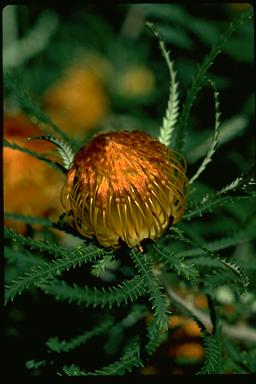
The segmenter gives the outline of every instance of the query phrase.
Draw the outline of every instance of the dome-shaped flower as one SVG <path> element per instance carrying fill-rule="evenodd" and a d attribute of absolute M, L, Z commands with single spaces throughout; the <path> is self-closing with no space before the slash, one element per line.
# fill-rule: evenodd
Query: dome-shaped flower
<path fill-rule="evenodd" d="M 175 223 L 180 220 L 184 212 L 185 202 L 185 190 L 187 183 L 186 174 L 186 163 L 182 156 L 176 152 L 169 149 L 158 141 L 145 133 L 137 131 L 129 132 L 123 131 L 99 134 L 79 150 L 67 174 L 66 182 L 62 194 L 62 202 L 68 214 L 67 216 L 70 223 L 82 235 L 89 238 L 95 236 L 100 244 L 104 246 L 117 246 L 121 238 L 130 248 L 139 245 L 144 238 L 156 239 L 160 237 L 170 224 Z"/>

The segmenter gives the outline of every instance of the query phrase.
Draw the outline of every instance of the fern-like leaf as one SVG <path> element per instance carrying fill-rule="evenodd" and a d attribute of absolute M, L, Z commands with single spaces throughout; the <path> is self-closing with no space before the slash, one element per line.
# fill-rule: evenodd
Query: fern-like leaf
<path fill-rule="evenodd" d="M 224 195 L 231 192 L 234 193 L 239 192 L 243 192 L 246 194 L 253 195 L 254 197 L 255 193 L 256 185 L 255 168 L 253 166 L 252 168 L 248 170 L 249 171 L 243 173 L 233 181 L 216 193 L 219 195 Z"/>
<path fill-rule="evenodd" d="M 205 273 L 203 277 L 199 280 L 199 284 L 201 281 L 201 286 L 203 291 L 207 294 L 211 294 L 215 288 L 224 286 L 228 284 L 229 288 L 232 288 L 232 290 L 237 292 L 238 296 L 239 295 L 245 292 L 245 284 L 243 280 L 236 274 L 231 270 L 215 269 L 210 273 L 208 274 Z"/>
<path fill-rule="evenodd" d="M 153 318 L 149 323 L 147 327 L 148 341 L 145 347 L 146 350 L 149 355 L 152 355 L 161 344 L 165 341 L 168 336 L 168 331 L 164 332 L 160 331 L 156 319 Z"/>
<path fill-rule="evenodd" d="M 108 376 L 123 375 L 127 372 L 129 372 L 135 367 L 139 367 L 143 366 L 142 362 L 140 358 L 140 344 L 136 337 L 129 344 L 126 350 L 121 358 L 117 361 L 111 364 L 100 369 L 98 369 L 92 372 L 87 372 L 83 370 L 77 366 L 73 364 L 70 366 L 64 366 L 63 371 L 66 375 L 71 376 Z"/>
<path fill-rule="evenodd" d="M 218 147 L 242 135 L 248 125 L 248 118 L 244 116 L 240 115 L 236 115 L 222 122 L 218 142 Z M 186 153 L 186 157 L 189 164 L 192 164 L 207 154 L 207 153 L 212 141 L 212 134 L 210 133 L 203 141 L 199 143 L 194 146 Z"/>
<path fill-rule="evenodd" d="M 217 252 L 224 249 L 240 244 L 247 241 L 250 241 L 256 238 L 256 227 L 253 223 L 249 223 L 245 228 L 235 232 L 232 235 L 218 239 L 214 240 L 214 241 L 203 244 L 209 251 L 213 252 Z M 204 254 L 206 251 L 197 247 L 193 247 L 193 248 L 182 251 L 177 252 L 175 256 L 178 258 L 185 258 L 199 256 Z M 196 261 L 196 257 L 194 260 Z"/>
<path fill-rule="evenodd" d="M 156 250 L 157 254 L 157 258 L 169 268 L 177 273 L 177 275 L 181 276 L 187 280 L 194 279 L 198 278 L 198 272 L 195 268 L 193 264 L 191 263 L 184 262 L 184 258 L 182 257 L 177 257 L 177 255 L 173 252 L 168 252 L 161 250 L 154 244 L 153 247 Z"/>
<path fill-rule="evenodd" d="M 45 293 L 54 296 L 58 300 L 74 302 L 88 306 L 90 305 L 94 307 L 98 306 L 103 307 L 107 306 L 111 309 L 114 304 L 120 306 L 123 302 L 127 304 L 129 301 L 133 301 L 146 293 L 144 281 L 140 276 L 136 275 L 130 280 L 125 281 L 116 287 L 112 287 L 99 289 L 95 288 L 90 288 L 86 286 L 80 287 L 75 284 L 73 286 L 69 286 L 65 281 L 54 280 L 50 283 L 41 285 L 41 287 Z"/>
<path fill-rule="evenodd" d="M 19 214 L 11 212 L 4 212 L 4 215 L 5 219 L 8 219 L 23 222 L 27 224 L 34 225 L 34 224 L 41 225 L 45 227 L 51 227 L 55 224 L 52 221 L 44 217 L 34 217 L 32 216 Z"/>
<path fill-rule="evenodd" d="M 54 144 L 57 148 L 59 154 L 63 162 L 63 163 L 65 170 L 69 169 L 72 163 L 74 158 L 74 154 L 72 149 L 69 144 L 65 142 L 50 135 L 46 135 L 48 136 L 38 136 L 30 137 L 26 140 L 28 141 L 35 140 L 42 140 L 50 142 Z"/>
<path fill-rule="evenodd" d="M 148 314 L 148 309 L 146 305 L 140 305 L 142 304 L 133 303 L 131 308 L 127 316 L 126 316 L 120 321 L 114 324 L 106 335 L 107 339 L 106 343 L 104 345 L 104 351 L 109 355 L 115 355 L 120 349 L 121 344 L 125 338 L 125 329 L 132 327 L 139 321 L 146 317 Z"/>
<path fill-rule="evenodd" d="M 211 145 L 207 154 L 203 161 L 196 172 L 191 178 L 189 182 L 191 184 L 195 181 L 206 168 L 207 165 L 212 161 L 212 157 L 215 152 L 217 148 L 218 141 L 219 135 L 220 119 L 219 104 L 219 100 L 218 96 L 219 94 L 216 89 L 214 82 L 210 81 L 212 82 L 210 82 L 213 87 L 214 91 L 215 109 L 215 123 L 213 136 Z"/>
<path fill-rule="evenodd" d="M 27 61 L 32 58 L 45 48 L 49 43 L 51 37 L 57 28 L 59 19 L 56 12 L 48 10 L 46 10 L 41 12 L 36 21 L 34 25 L 28 29 L 24 35 L 11 41 L 11 44 L 7 44 L 4 48 L 3 57 L 3 64 L 4 70 L 9 70 L 15 67 L 21 67 Z"/>
<path fill-rule="evenodd" d="M 213 252 L 207 248 L 207 246 L 200 244 L 194 240 L 192 240 L 184 235 L 182 231 L 176 227 L 172 227 L 171 229 L 174 235 L 171 234 L 170 236 L 176 239 L 180 239 L 200 249 L 204 252 L 210 257 L 215 259 L 225 266 L 232 272 L 233 276 L 237 278 L 237 283 L 245 289 L 246 289 L 249 284 L 249 278 L 243 269 L 236 263 L 228 261 L 223 259 L 220 254 Z M 209 279 L 216 280 L 218 284 L 215 286 L 220 285 L 219 280 L 223 278 L 223 284 L 227 278 L 228 279 L 224 272 L 218 275 L 218 271 L 214 271 L 212 277 L 206 280 L 204 275 L 202 278 L 205 283 L 209 282 Z"/>
<path fill-rule="evenodd" d="M 241 175 L 232 182 L 220 190 L 215 193 L 207 194 L 199 201 L 194 201 L 191 205 L 187 210 L 186 214 L 182 218 L 189 221 L 193 217 L 200 216 L 204 213 L 212 210 L 229 202 L 232 202 L 235 198 L 237 199 L 254 197 L 256 196 L 255 187 L 255 178 L 253 174 L 254 170 L 251 169 Z"/>
<path fill-rule="evenodd" d="M 250 283 L 248 275 L 245 272 L 241 266 L 234 262 L 229 261 L 221 259 L 220 261 L 234 273 L 240 280 L 240 281 L 245 289 L 247 288 Z"/>
<path fill-rule="evenodd" d="M 5 246 L 4 251 L 4 255 L 5 259 L 8 264 L 14 264 L 15 266 L 15 271 L 16 271 L 18 275 L 27 271 L 29 267 L 30 268 L 37 265 L 42 265 L 46 262 L 38 255 L 34 255 L 27 250 L 23 248 L 14 249 L 13 247 Z M 6 280 L 7 278 L 7 273 L 6 275 Z"/>
<path fill-rule="evenodd" d="M 26 368 L 32 370 L 32 369 L 35 370 L 46 365 L 47 364 L 46 360 L 42 360 L 38 361 L 33 359 L 33 360 L 26 361 Z"/>
<path fill-rule="evenodd" d="M 212 325 L 212 335 L 207 335 L 203 332 L 202 334 L 203 340 L 206 339 L 205 343 L 206 357 L 204 361 L 204 365 L 201 370 L 202 374 L 208 371 L 206 370 L 211 370 L 214 364 L 214 373 L 221 373 L 223 365 L 222 356 L 222 339 L 223 339 L 221 331 L 221 321 L 219 313 L 219 309 L 217 307 L 214 299 L 211 292 L 210 294 L 207 294 L 208 306 L 210 314 L 210 317 Z M 209 360 L 206 352 L 210 353 L 209 349 L 209 344 L 211 344 L 211 348 L 215 351 Z M 211 339 L 211 341 L 208 340 Z"/>
<path fill-rule="evenodd" d="M 60 274 L 62 271 L 79 266 L 83 263 L 94 260 L 102 254 L 103 250 L 99 248 L 91 246 L 83 247 L 79 247 L 71 251 L 67 248 L 60 247 L 51 243 L 47 242 L 35 241 L 16 234 L 16 238 L 21 241 L 21 245 L 27 245 L 37 250 L 46 251 L 56 254 L 58 254 L 59 258 L 50 262 L 45 262 L 44 264 L 35 266 L 31 270 L 10 283 L 6 290 L 6 304 L 10 299 L 12 300 L 16 295 L 33 286 L 39 286 L 46 281 Z M 11 231 L 12 230 L 7 230 L 7 232 Z"/>
<path fill-rule="evenodd" d="M 217 43 L 213 45 L 211 50 L 207 56 L 204 59 L 201 65 L 199 66 L 197 71 L 187 92 L 186 98 L 178 121 L 178 129 L 176 139 L 176 147 L 178 151 L 182 151 L 185 143 L 185 135 L 190 111 L 196 98 L 204 83 L 206 78 L 206 74 L 208 70 L 213 63 L 216 58 L 221 52 L 224 46 L 230 37 L 245 20 L 249 18 L 253 17 L 253 9 L 250 8 L 248 11 L 243 12 L 239 18 L 234 22 L 230 23 L 229 27 L 221 37 Z"/>
<path fill-rule="evenodd" d="M 94 327 L 94 328 L 89 331 L 84 332 L 84 333 L 69 340 L 64 340 L 60 341 L 57 337 L 53 337 L 47 340 L 46 343 L 47 346 L 51 351 L 59 353 L 64 352 L 69 352 L 69 351 L 74 349 L 85 343 L 92 338 L 97 336 L 108 331 L 111 326 L 113 325 L 113 321 L 109 319 L 110 320 L 106 320 L 99 325 Z"/>
<path fill-rule="evenodd" d="M 4 86 L 7 91 L 11 91 L 18 101 L 21 107 L 28 115 L 32 120 L 38 124 L 40 129 L 48 134 L 50 133 L 48 127 L 51 127 L 55 133 L 61 137 L 64 141 L 77 148 L 77 143 L 67 134 L 63 131 L 51 120 L 49 116 L 44 113 L 31 99 L 28 94 L 24 90 L 24 86 L 18 82 L 18 81 L 14 76 L 9 74 L 10 73 L 5 73 L 3 77 L 4 82 Z"/>
<path fill-rule="evenodd" d="M 96 261 L 96 263 L 92 266 L 91 270 L 91 274 L 94 276 L 98 277 L 102 276 L 100 275 L 105 272 L 107 268 L 116 263 L 118 263 L 113 259 L 113 255 L 104 255 L 101 259 Z"/>
<path fill-rule="evenodd" d="M 154 34 L 158 40 L 160 49 L 163 56 L 166 62 L 169 72 L 170 76 L 169 97 L 167 107 L 160 131 L 159 138 L 158 138 L 160 142 L 167 146 L 171 145 L 171 142 L 174 130 L 178 117 L 178 108 L 179 100 L 178 87 L 178 83 L 176 80 L 176 73 L 174 70 L 174 63 L 170 59 L 170 52 L 166 50 L 165 44 L 162 39 L 161 40 L 159 34 L 152 22 L 147 22 L 146 24 L 151 30 Z"/>
<path fill-rule="evenodd" d="M 204 364 L 200 371 L 196 374 L 209 374 L 220 373 L 219 370 L 221 358 L 221 352 L 220 350 L 218 341 L 215 335 L 210 335 L 202 333 L 202 338 L 204 346 L 205 353 L 205 357 Z"/>
<path fill-rule="evenodd" d="M 149 293 L 150 299 L 152 303 L 152 308 L 158 324 L 160 330 L 164 331 L 168 329 L 169 311 L 168 310 L 166 301 L 161 290 L 162 288 L 159 282 L 153 272 L 152 267 L 152 260 L 149 254 L 143 256 L 136 251 L 137 250 L 132 249 L 131 254 L 135 265 L 137 269 L 141 275 L 144 279 L 146 287 Z"/>
<path fill-rule="evenodd" d="M 10 143 L 8 140 L 4 139 L 3 142 L 4 146 L 15 150 L 18 150 L 27 154 L 44 162 L 52 168 L 56 170 L 60 171 L 63 173 L 64 170 L 62 166 L 56 162 L 52 161 L 47 158 L 42 154 L 40 154 L 34 151 L 30 150 L 15 143 Z"/>
<path fill-rule="evenodd" d="M 46 241 L 34 240 L 17 233 L 13 230 L 9 228 L 5 227 L 4 228 L 4 238 L 9 239 L 11 239 L 13 243 L 27 247 L 30 249 L 35 250 L 42 252 L 46 252 L 51 255 L 53 255 L 56 257 L 60 257 L 65 254 L 69 253 L 67 248 L 61 247 L 49 241 L 45 240 Z"/>

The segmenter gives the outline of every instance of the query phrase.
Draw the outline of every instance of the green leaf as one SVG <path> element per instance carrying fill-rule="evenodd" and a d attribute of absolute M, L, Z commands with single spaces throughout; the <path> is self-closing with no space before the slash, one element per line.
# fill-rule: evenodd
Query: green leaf
<path fill-rule="evenodd" d="M 208 307 L 210 311 L 210 317 L 213 329 L 212 330 L 212 334 L 209 334 L 204 331 L 201 333 L 203 342 L 205 349 L 205 355 L 204 364 L 199 373 L 200 374 L 222 373 L 222 341 L 223 337 L 221 333 L 221 325 L 218 308 L 216 306 L 214 300 L 211 293 L 207 295 L 208 303 Z"/>
<path fill-rule="evenodd" d="M 28 141 L 35 140 L 43 140 L 48 141 L 54 144 L 57 148 L 59 154 L 62 160 L 64 165 L 64 169 L 67 170 L 69 169 L 72 163 L 74 158 L 74 154 L 72 149 L 69 145 L 69 144 L 65 142 L 50 135 L 46 135 L 48 136 L 38 136 L 30 137 L 26 140 Z"/>
<path fill-rule="evenodd" d="M 229 261 L 221 259 L 221 262 L 233 272 L 239 279 L 245 289 L 247 288 L 250 283 L 249 278 L 243 269 L 237 262 Z"/>
<path fill-rule="evenodd" d="M 74 139 L 73 139 L 63 131 L 52 121 L 48 115 L 47 115 L 35 104 L 24 90 L 24 86 L 18 82 L 16 78 L 5 72 L 3 79 L 4 79 L 4 85 L 5 89 L 12 92 L 17 99 L 20 105 L 25 112 L 38 123 L 40 129 L 47 133 L 50 133 L 47 126 L 51 127 L 55 133 L 59 135 L 61 138 L 72 146 L 72 145 L 76 146 Z"/>
<path fill-rule="evenodd" d="M 94 307 L 101 306 L 102 308 L 106 306 L 110 308 L 114 305 L 119 305 L 123 302 L 127 304 L 129 301 L 133 301 L 146 293 L 144 281 L 140 276 L 136 275 L 130 280 L 125 281 L 117 286 L 99 289 L 95 288 L 90 288 L 86 286 L 80 287 L 75 284 L 73 286 L 69 286 L 65 281 L 54 280 L 51 282 L 46 284 L 42 284 L 41 287 L 45 293 L 54 296 L 58 300 L 74 302 L 88 306 L 90 305 Z"/>
<path fill-rule="evenodd" d="M 99 325 L 94 327 L 94 328 L 89 331 L 84 332 L 84 333 L 69 340 L 64 340 L 60 341 L 57 337 L 53 337 L 47 340 L 46 343 L 47 346 L 51 351 L 59 353 L 64 352 L 68 352 L 80 346 L 80 345 L 85 343 L 92 338 L 108 331 L 111 326 L 113 325 L 113 321 L 109 320 L 106 320 Z"/>
<path fill-rule="evenodd" d="M 46 218 L 42 217 L 34 217 L 32 216 L 19 214 L 11 212 L 4 212 L 4 216 L 6 220 L 7 219 L 24 222 L 27 224 L 33 225 L 34 224 L 41 225 L 45 227 L 53 227 L 54 224 L 55 223 L 50 220 Z"/>
<path fill-rule="evenodd" d="M 216 151 L 219 137 L 219 132 L 220 122 L 219 117 L 220 119 L 219 104 L 219 100 L 218 96 L 219 94 L 216 89 L 215 85 L 211 80 L 210 84 L 211 83 L 214 89 L 215 109 L 215 123 L 213 136 L 211 145 L 206 155 L 206 156 L 198 169 L 195 174 L 191 177 L 189 181 L 190 185 L 195 181 L 206 168 L 207 165 L 212 161 L 212 157 L 215 152 Z"/>
<path fill-rule="evenodd" d="M 162 292 L 162 288 L 159 282 L 153 272 L 152 267 L 152 259 L 149 254 L 145 255 L 139 254 L 135 249 L 131 249 L 131 254 L 132 258 L 137 269 L 141 275 L 144 279 L 146 288 L 148 289 L 150 299 L 152 303 L 152 308 L 158 324 L 160 330 L 164 331 L 168 329 L 169 313 L 169 309 L 168 311 L 166 299 Z"/>
<path fill-rule="evenodd" d="M 35 370 L 41 367 L 46 365 L 46 360 L 42 360 L 38 361 L 33 359 L 33 360 L 26 361 L 26 368 L 29 369 L 33 369 Z"/>
<path fill-rule="evenodd" d="M 178 92 L 178 82 L 176 82 L 176 73 L 174 70 L 174 65 L 170 58 L 169 52 L 166 49 L 164 42 L 160 38 L 159 34 L 152 23 L 147 22 L 146 24 L 152 31 L 157 38 L 159 43 L 159 47 L 168 67 L 170 78 L 169 94 L 169 98 L 166 111 L 163 120 L 162 125 L 160 128 L 159 141 L 168 147 L 170 145 L 176 122 L 177 122 L 178 114 L 179 95 Z"/>
<path fill-rule="evenodd" d="M 215 240 L 211 242 L 201 244 L 206 247 L 210 252 L 216 252 L 227 248 L 232 247 L 247 241 L 250 241 L 256 238 L 256 227 L 253 223 L 249 222 L 247 226 L 239 231 L 234 232 L 232 235 Z M 177 258 L 188 257 L 193 257 L 203 255 L 206 251 L 197 247 L 193 247 L 193 248 L 182 251 L 177 252 L 176 255 Z M 192 262 L 197 262 L 198 258 L 194 258 Z"/>
<path fill-rule="evenodd" d="M 100 369 L 98 369 L 92 372 L 85 371 L 80 368 L 74 364 L 67 366 L 63 366 L 63 372 L 68 376 L 108 376 L 123 375 L 127 372 L 129 372 L 135 367 L 139 367 L 143 366 L 142 362 L 140 358 L 140 344 L 136 337 L 130 343 L 123 355 L 120 359 L 113 363 Z"/>
<path fill-rule="evenodd" d="M 45 251 L 60 257 L 57 259 L 34 267 L 16 280 L 10 283 L 6 290 L 6 304 L 10 299 L 12 300 L 16 295 L 21 293 L 26 289 L 28 289 L 32 286 L 39 286 L 59 274 L 63 271 L 72 268 L 93 260 L 100 256 L 104 252 L 102 249 L 95 246 L 80 246 L 73 250 L 66 248 L 57 246 L 56 244 L 45 241 L 36 241 L 17 234 L 13 231 L 5 228 L 5 236 L 11 238 L 19 244 L 41 251 Z"/>
<path fill-rule="evenodd" d="M 222 122 L 218 140 L 218 147 L 236 138 L 241 136 L 244 132 L 248 124 L 248 117 L 241 115 L 236 115 Z M 210 134 L 202 141 L 198 145 L 198 140 L 195 144 L 191 139 L 191 145 L 188 147 L 190 148 L 186 154 L 186 158 L 190 164 L 194 163 L 202 157 L 207 154 L 208 148 L 210 147 L 212 140 L 212 134 Z M 202 135 L 201 131 L 200 133 L 201 137 Z"/>
<path fill-rule="evenodd" d="M 198 275 L 198 271 L 195 269 L 194 264 L 190 263 L 184 261 L 184 257 L 180 257 L 176 254 L 173 252 L 169 252 L 166 250 L 160 250 L 154 243 L 153 247 L 156 251 L 157 253 L 156 257 L 169 268 L 177 273 L 178 276 L 181 276 L 187 280 L 193 279 L 197 279 Z"/>
<path fill-rule="evenodd" d="M 230 37 L 239 27 L 246 19 L 253 17 L 253 8 L 251 8 L 247 11 L 243 12 L 239 18 L 234 22 L 230 23 L 229 27 L 221 37 L 217 43 L 213 45 L 211 50 L 208 55 L 206 55 L 201 65 L 198 66 L 198 69 L 192 80 L 191 86 L 188 89 L 182 111 L 179 117 L 178 124 L 178 129 L 176 139 L 176 148 L 178 151 L 182 151 L 185 143 L 186 128 L 188 123 L 189 114 L 194 102 L 206 79 L 206 74 L 208 70 L 211 66 L 216 58 L 221 52 L 224 46 Z"/>
<path fill-rule="evenodd" d="M 34 255 L 27 250 L 21 247 L 13 247 L 5 246 L 4 249 L 4 256 L 6 261 L 9 266 L 10 264 L 15 266 L 15 277 L 17 277 L 21 274 L 25 273 L 28 269 L 33 267 L 37 265 L 42 265 L 46 262 L 38 255 Z M 9 283 L 10 279 L 9 277 L 8 279 L 8 269 L 6 269 L 5 280 L 7 284 Z M 13 275 L 12 277 L 11 281 L 12 279 L 13 281 Z"/>
<path fill-rule="evenodd" d="M 220 190 L 215 193 L 207 194 L 202 198 L 198 201 L 194 201 L 188 208 L 186 213 L 182 219 L 189 220 L 193 217 L 200 216 L 204 213 L 209 211 L 213 211 L 214 208 L 224 205 L 225 203 L 234 201 L 234 199 L 243 198 L 248 198 L 256 196 L 255 187 L 255 178 L 253 174 L 254 170 L 250 168 L 248 171 L 242 174 L 232 182 Z"/>
<path fill-rule="evenodd" d="M 44 162 L 52 168 L 53 168 L 56 170 L 63 172 L 64 171 L 62 166 L 56 162 L 52 161 L 48 159 L 42 154 L 40 154 L 34 151 L 30 150 L 15 143 L 10 143 L 8 140 L 4 139 L 3 142 L 4 146 L 16 150 L 18 150 L 27 154 Z"/>
<path fill-rule="evenodd" d="M 13 244 L 16 244 L 24 246 L 29 248 L 30 249 L 36 250 L 42 252 L 46 252 L 57 257 L 61 257 L 61 256 L 69 253 L 67 248 L 62 247 L 58 246 L 58 245 L 46 240 L 45 241 L 35 240 L 17 233 L 13 230 L 6 227 L 4 227 L 4 238 L 12 240 Z"/>
<path fill-rule="evenodd" d="M 149 321 L 147 328 L 148 341 L 145 348 L 148 354 L 151 355 L 155 352 L 158 347 L 167 339 L 168 335 L 168 331 L 164 332 L 160 330 L 157 322 L 155 318 L 153 318 L 153 319 Z"/>
<path fill-rule="evenodd" d="M 105 272 L 108 267 L 109 266 L 114 263 L 115 263 L 115 260 L 113 259 L 113 255 L 105 255 L 105 256 L 96 262 L 93 266 L 91 270 L 91 273 L 93 276 L 100 277 L 101 274 Z"/>
<path fill-rule="evenodd" d="M 209 374 L 220 373 L 219 370 L 221 358 L 221 352 L 220 350 L 218 341 L 215 335 L 208 335 L 204 333 L 202 333 L 203 345 L 204 343 L 205 357 L 204 364 L 200 371 L 196 374 Z"/>
<path fill-rule="evenodd" d="M 187 243 L 193 245 L 197 248 L 199 248 L 204 252 L 210 257 L 217 260 L 231 272 L 232 272 L 231 277 L 240 288 L 246 289 L 249 284 L 249 279 L 247 275 L 240 265 L 236 263 L 229 261 L 225 260 L 219 253 L 215 253 L 210 250 L 204 245 L 200 244 L 194 240 L 192 240 L 184 235 L 182 231 L 176 227 L 172 227 L 171 230 L 173 234 L 171 232 L 170 236 L 176 239 L 180 239 Z M 210 290 L 214 285 L 214 287 L 225 283 L 225 281 L 230 281 L 230 277 L 226 277 L 230 275 L 229 271 L 224 271 L 214 270 L 212 274 L 207 276 L 201 274 L 200 278 L 207 287 L 207 283 Z"/>

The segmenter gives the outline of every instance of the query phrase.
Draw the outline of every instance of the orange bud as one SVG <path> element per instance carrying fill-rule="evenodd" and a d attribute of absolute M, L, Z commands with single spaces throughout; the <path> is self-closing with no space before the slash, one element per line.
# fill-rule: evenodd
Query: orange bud
<path fill-rule="evenodd" d="M 182 156 L 164 145 L 144 132 L 135 131 L 131 132 L 124 131 L 100 134 L 92 139 L 89 143 L 82 147 L 76 155 L 72 165 L 67 174 L 66 183 L 62 195 L 62 202 L 67 212 L 70 223 L 82 235 L 89 238 L 95 236 L 100 244 L 104 246 L 110 246 L 117 247 L 121 238 L 130 248 L 139 245 L 144 238 L 156 239 L 160 237 L 171 223 L 175 223 L 182 218 L 185 207 L 185 190 L 187 183 L 186 174 L 186 163 Z"/>

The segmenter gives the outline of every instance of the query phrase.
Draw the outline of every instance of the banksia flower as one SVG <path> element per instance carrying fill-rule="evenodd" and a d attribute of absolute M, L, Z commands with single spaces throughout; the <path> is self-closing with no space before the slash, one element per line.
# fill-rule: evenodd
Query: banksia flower
<path fill-rule="evenodd" d="M 170 225 L 180 220 L 184 212 L 185 200 L 185 190 L 187 182 L 185 173 L 186 169 L 185 161 L 181 155 L 169 149 L 157 140 L 142 132 L 136 131 L 130 132 L 125 131 L 100 134 L 79 150 L 67 174 L 65 186 L 62 192 L 62 202 L 68 214 L 68 219 L 71 225 L 83 236 L 91 238 L 95 236 L 99 243 L 105 246 L 117 247 L 121 238 L 129 247 L 140 246 L 141 241 L 145 239 L 158 239 Z"/>

